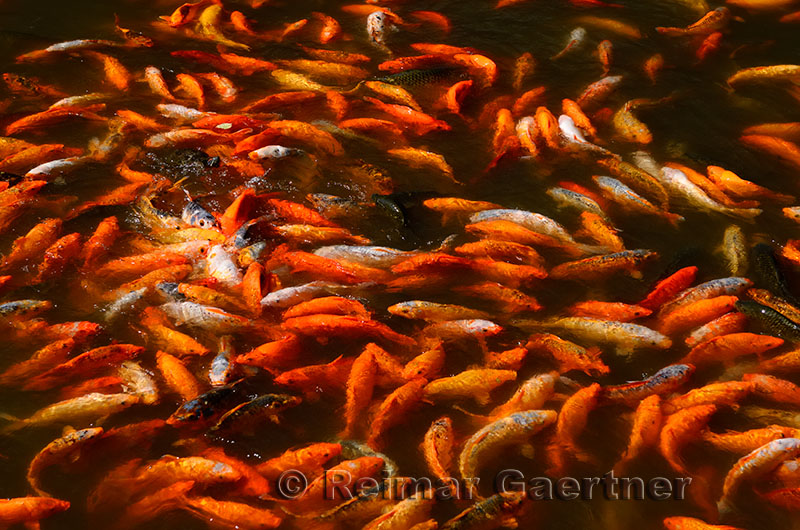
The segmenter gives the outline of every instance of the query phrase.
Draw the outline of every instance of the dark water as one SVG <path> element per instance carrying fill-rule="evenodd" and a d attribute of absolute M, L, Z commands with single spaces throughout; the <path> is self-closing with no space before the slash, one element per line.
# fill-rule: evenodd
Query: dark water
<path fill-rule="evenodd" d="M 800 51 L 799 27 L 776 22 L 777 16 L 734 11 L 744 20 L 731 22 L 719 51 L 699 67 L 694 64 L 695 39 L 657 35 L 655 26 L 685 26 L 700 18 L 685 2 L 639 2 L 620 0 L 625 9 L 579 9 L 559 1 L 534 0 L 496 11 L 490 2 L 437 1 L 389 3 L 401 16 L 418 9 L 437 11 L 450 17 L 452 32 L 409 27 L 389 36 L 395 56 L 411 55 L 411 42 L 438 42 L 474 48 L 497 62 L 501 74 L 496 85 L 469 98 L 463 114 L 474 119 L 488 101 L 511 91 L 510 74 L 517 56 L 528 51 L 537 59 L 536 71 L 523 87 L 547 86 L 545 105 L 555 111 L 564 97 L 576 98 L 585 86 L 603 76 L 594 52 L 597 42 L 609 38 L 614 44 L 612 75 L 624 75 L 624 84 L 605 104 L 614 110 L 632 98 L 672 98 L 669 102 L 638 112 L 656 140 L 645 148 L 660 162 L 675 160 L 700 170 L 707 165 L 720 165 L 775 191 L 797 195 L 796 174 L 766 155 L 754 154 L 736 142 L 742 128 L 758 123 L 800 121 L 800 104 L 779 87 L 754 84 L 733 93 L 724 82 L 739 67 L 798 62 Z M 491 159 L 491 132 L 449 115 L 452 132 L 431 134 L 411 141 L 444 155 L 463 187 L 388 160 L 383 150 L 362 142 L 346 143 L 347 156 L 374 164 L 390 174 L 408 212 L 408 226 L 400 226 L 387 215 L 373 213 L 366 219 L 349 219 L 344 225 L 376 242 L 405 249 L 436 247 L 447 235 L 464 232 L 458 221 L 444 225 L 419 203 L 428 196 L 439 194 L 490 201 L 551 216 L 571 230 L 579 225 L 573 212 L 559 211 L 544 191 L 562 179 L 592 187 L 592 167 L 567 161 L 547 170 L 526 160 L 507 164 L 488 174 L 482 172 Z M 105 85 L 99 64 L 76 55 L 38 63 L 16 64 L 15 56 L 60 41 L 82 38 L 115 39 L 114 19 L 157 40 L 154 48 L 119 50 L 114 53 L 136 76 L 148 65 L 157 65 L 167 74 L 212 71 L 210 67 L 174 59 L 168 52 L 181 48 L 216 52 L 214 43 L 196 41 L 153 22 L 178 6 L 168 2 L 29 2 L 5 0 L 0 5 L 0 70 L 37 77 L 71 95 L 114 89 Z M 731 218 L 701 212 L 679 202 L 671 209 L 687 218 L 677 229 L 663 222 L 617 212 L 612 217 L 628 248 L 649 248 L 661 255 L 640 280 L 621 278 L 595 285 L 547 281 L 529 290 L 546 306 L 542 316 L 558 315 L 564 307 L 582 299 L 636 302 L 675 261 L 700 266 L 698 282 L 729 275 L 722 257 L 715 251 Z M 691 501 L 596 501 L 549 502 L 537 504 L 521 524 L 523 528 L 660 528 L 662 518 L 671 515 L 704 516 Z M 86 453 L 75 466 L 47 471 L 45 481 L 54 495 L 73 502 L 69 512 L 42 522 L 44 528 L 91 528 L 112 525 L 114 515 L 93 519 L 85 510 L 86 495 L 110 469 L 133 458 L 154 459 L 163 454 L 191 455 L 178 433 L 168 432 L 153 440 L 152 449 L 95 458 Z M 218 441 L 228 452 L 254 464 L 299 444 L 330 439 L 341 429 L 342 396 L 332 396 L 288 411 L 282 424 L 259 428 L 254 435 Z M 338 3 L 318 1 L 274 2 L 258 9 L 230 1 L 225 8 L 243 10 L 260 30 L 276 29 L 318 10 L 336 17 L 351 40 L 340 47 L 374 58 L 366 67 L 378 76 L 377 64 L 389 56 L 366 43 L 363 17 L 342 13 Z M 335 163 L 325 167 L 321 175 L 310 174 L 303 166 L 290 163 L 273 167 L 261 189 L 284 191 L 287 198 L 301 200 L 306 193 L 323 192 L 365 200 L 365 189 L 352 185 Z M 575 468 L 574 476 L 598 476 L 610 469 L 628 440 L 628 410 L 608 406 L 592 414 L 581 442 L 598 456 L 598 464 Z M 467 417 L 447 407 L 426 407 L 409 416 L 405 425 L 393 431 L 385 453 L 396 460 L 403 475 L 427 476 L 418 446 L 430 422 L 447 412 L 465 438 L 472 431 Z M 61 431 L 50 426 L 0 438 L 0 496 L 17 497 L 29 493 L 24 473 L 32 457 Z M 70 272 L 55 283 L 11 293 L 11 299 L 31 297 L 53 300 L 50 322 L 97 318 L 97 309 L 82 291 L 79 274 Z M 233 172 L 189 166 L 167 176 L 174 180 L 189 176 L 184 187 L 218 212 L 229 204 L 227 193 L 245 180 Z M 642 378 L 686 355 L 685 347 L 678 342 L 667 352 L 645 351 L 628 360 L 606 350 L 603 358 L 613 370 L 598 382 L 609 385 Z M 70 174 L 47 189 L 53 196 L 74 195 L 83 201 L 123 184 L 114 172 L 111 165 L 94 164 Z M 563 47 L 581 15 L 612 17 L 640 28 L 645 38 L 636 41 L 588 25 L 589 39 L 584 48 L 557 61 L 547 60 Z M 413 294 L 377 293 L 367 306 L 397 330 L 411 334 L 420 326 L 388 315 L 387 305 L 413 298 L 464 304 L 490 311 L 491 307 L 437 288 Z M 782 216 L 778 205 L 763 203 L 764 213 L 753 221 L 736 221 L 750 240 L 781 244 L 797 235 L 797 225 Z M 78 121 L 21 136 L 32 142 L 85 146 L 90 138 L 104 135 L 103 127 Z M 27 393 L 0 388 L 0 411 L 22 418 L 58 399 L 58 391 Z M 233 104 L 212 103 L 208 110 L 231 112 L 278 89 L 265 72 L 246 77 L 232 77 L 241 94 Z M 483 467 L 485 483 L 502 468 L 519 468 L 529 476 L 544 472 L 544 445 L 538 443 L 533 461 L 511 451 Z M 733 458 L 695 443 L 684 452 L 690 466 L 713 466 L 715 499 Z M 157 100 L 142 81 L 136 81 L 129 92 L 113 97 L 104 116 L 117 109 L 132 109 L 152 117 Z M 64 232 L 89 233 L 101 218 L 115 214 L 130 230 L 140 230 L 128 206 L 96 209 L 66 224 Z M 788 528 L 792 519 L 755 499 L 742 516 L 743 528 Z M 166 394 L 158 406 L 136 407 L 109 419 L 104 428 L 168 416 L 180 402 Z M 324 346 L 308 341 L 304 359 L 309 364 L 358 353 L 364 344 L 335 339 Z M 478 349 L 470 343 L 448 347 L 448 369 L 454 373 L 481 360 Z M 269 60 L 301 57 L 291 43 L 256 43 L 249 55 Z M 630 476 L 676 476 L 654 451 L 631 467 Z M 3 250 L 43 218 L 63 213 L 36 211 L 25 216 L 0 241 Z M 43 103 L 3 94 L 12 101 L 1 124 L 42 109 Z M 125 321 L 107 327 L 102 339 L 143 343 L 144 339 Z M 9 366 L 31 354 L 29 344 L 0 344 L 0 365 Z M 143 528 L 205 527 L 184 515 L 163 515 Z M 712 430 L 754 428 L 730 410 L 715 415 Z M 668 64 L 654 86 L 641 69 L 644 61 L 658 51 Z M 245 382 L 248 395 L 281 390 L 264 373 Z M 514 329 L 490 341 L 492 352 L 512 347 L 524 334 Z M 618 141 L 605 131 L 606 148 L 624 156 L 640 147 Z M 311 108 L 288 110 L 288 119 L 331 119 Z M 532 357 L 519 373 L 518 382 L 550 366 Z M 444 503 L 433 514 L 442 522 L 467 506 Z M 692 380 L 695 387 L 715 380 L 720 370 L 703 370 Z M 253 337 L 240 336 L 236 345 L 239 352 L 259 344 Z M 183 197 L 174 193 L 161 206 L 177 212 Z M 513 385 L 506 385 L 495 394 L 498 404 L 514 391 Z M 154 350 L 140 360 L 153 369 Z M 209 357 L 191 366 L 200 375 Z M 584 374 L 572 375 L 582 385 L 592 382 Z M 463 406 L 480 413 L 472 402 Z M 200 336 L 210 346 L 214 337 Z"/>

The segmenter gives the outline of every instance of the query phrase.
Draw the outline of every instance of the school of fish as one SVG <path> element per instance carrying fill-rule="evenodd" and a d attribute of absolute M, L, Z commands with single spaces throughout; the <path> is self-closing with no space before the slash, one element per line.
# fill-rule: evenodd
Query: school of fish
<path fill-rule="evenodd" d="M 669 530 L 754 528 L 767 516 L 787 521 L 800 515 L 800 289 L 791 286 L 800 262 L 800 239 L 772 239 L 767 218 L 799 223 L 800 122 L 761 122 L 730 133 L 732 145 L 782 172 L 782 185 L 669 148 L 647 117 L 693 95 L 636 96 L 637 85 L 655 87 L 673 67 L 671 55 L 651 54 L 633 72 L 617 65 L 634 44 L 651 40 L 676 43 L 682 61 L 699 71 L 716 60 L 731 66 L 728 78 L 715 80 L 730 98 L 800 101 L 800 64 L 749 64 L 747 50 L 729 45 L 730 36 L 762 21 L 787 26 L 800 24 L 800 0 L 675 0 L 674 26 L 642 27 L 626 19 L 628 1 L 563 0 L 574 26 L 551 28 L 563 39 L 559 50 L 535 45 L 506 58 L 459 44 L 447 9 L 397 0 L 338 5 L 287 21 L 277 0 L 202 0 L 168 8 L 146 24 L 116 17 L 116 39 L 75 39 L 25 51 L 2 76 L 5 96 L 0 100 L 0 326 L 3 332 L 1 453 L 26 456 L 9 481 L 27 485 L 0 503 L 0 527 L 60 528 L 60 522 L 127 530 L 174 519 L 212 528 L 423 529 L 469 530 L 553 525 L 548 503 L 536 503 L 520 491 L 492 492 L 492 475 L 516 461 L 550 477 L 661 474 L 693 478 L 686 498 L 657 521 Z M 705 259 L 664 254 L 659 235 L 686 240 L 708 229 L 710 218 L 727 226 Z M 493 200 L 481 191 L 522 176 L 543 212 Z M 565 61 L 582 61 L 593 80 L 577 90 L 550 83 L 541 71 Z M 326 479 L 344 471 L 365 486 L 349 496 L 326 496 Z M 480 164 L 465 174 L 456 152 L 436 147 L 447 138 L 460 140 Z M 537 8 L 538 1 L 498 0 L 498 17 Z M 51 76 L 52 64 L 71 63 L 80 80 Z M 415 477 L 430 477 L 431 488 L 402 493 Z M 284 492 L 286 473 L 302 473 L 299 490 Z M 625 228 L 649 224 L 652 242 Z M 597 439 L 602 435 L 618 445 L 612 456 Z"/>

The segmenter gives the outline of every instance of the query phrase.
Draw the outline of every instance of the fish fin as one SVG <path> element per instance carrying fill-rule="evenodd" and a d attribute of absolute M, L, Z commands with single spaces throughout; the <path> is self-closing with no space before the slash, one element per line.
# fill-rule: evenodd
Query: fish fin
<path fill-rule="evenodd" d="M 283 505 L 279 505 L 279 507 L 282 511 L 288 515 L 298 518 L 306 518 L 304 519 L 310 518 L 310 516 L 301 514 L 295 513 L 289 510 L 284 506 Z M 287 501 L 283 500 L 285 501 L 283 502 L 289 502 Z"/>
<path fill-rule="evenodd" d="M 267 493 L 265 493 L 258 496 L 260 500 L 276 502 L 280 501 L 285 499 L 278 497 L 274 497 Z"/>
<path fill-rule="evenodd" d="M 458 236 L 455 234 L 451 234 L 444 238 L 440 244 L 440 246 L 430 252 L 451 252 L 456 245 L 456 240 Z M 444 224 L 444 218 L 443 221 Z"/>
<path fill-rule="evenodd" d="M 506 516 L 501 518 L 500 523 L 501 528 L 507 528 L 512 530 L 518 528 L 519 524 L 516 518 L 512 516 Z"/>
<path fill-rule="evenodd" d="M 719 515 L 720 520 L 729 519 L 735 512 L 735 508 L 726 497 L 717 502 L 717 508 Z"/>
<path fill-rule="evenodd" d="M 475 396 L 474 398 L 476 402 L 480 405 L 484 406 L 488 404 L 490 401 L 490 396 L 488 392 L 481 394 Z"/>
<path fill-rule="evenodd" d="M 633 355 L 634 349 L 630 346 L 625 346 L 619 345 L 615 350 L 615 351 L 617 355 L 626 357 L 630 360 L 632 353 Z"/>
<path fill-rule="evenodd" d="M 63 427 L 62 432 L 62 436 L 65 436 L 72 433 L 76 431 L 76 429 L 70 425 L 67 425 Z"/>
<path fill-rule="evenodd" d="M 550 398 L 550 400 L 555 401 L 566 401 L 570 396 L 570 395 L 562 393 L 558 392 L 560 393 L 554 393 Z"/>
<path fill-rule="evenodd" d="M 479 335 L 476 339 L 480 347 L 483 358 L 488 357 L 490 353 L 484 337 Z M 481 403 L 484 404 L 488 403 L 489 397 L 487 392 L 486 400 L 487 399 L 486 403 Z"/>
<path fill-rule="evenodd" d="M 656 27 L 657 32 L 664 35 L 671 36 L 677 36 L 685 34 L 685 30 L 681 28 L 671 27 Z"/>
<path fill-rule="evenodd" d="M 9 435 L 25 427 L 26 422 L 20 421 L 8 425 L 1 430 L 0 431 L 0 435 Z"/>
<path fill-rule="evenodd" d="M 348 95 L 353 94 L 357 91 L 363 86 L 366 81 L 367 80 L 360 80 L 354 87 L 350 89 L 344 90 L 344 88 L 342 88 L 338 89 L 339 92 L 344 95 Z"/>
<path fill-rule="evenodd" d="M 602 245 L 591 245 L 580 243 L 575 246 L 582 254 L 587 255 L 594 255 L 605 254 L 611 251 L 608 246 Z"/>
<path fill-rule="evenodd" d="M 487 423 L 490 421 L 490 417 L 488 416 L 477 414 L 470 412 L 458 405 L 452 405 L 452 408 L 468 416 L 475 423 Z"/>
<path fill-rule="evenodd" d="M 173 183 L 171 187 L 167 190 L 170 191 L 177 191 L 183 189 L 179 186 L 181 186 L 181 184 L 189 179 L 189 177 L 184 177 Z"/>
<path fill-rule="evenodd" d="M 677 226 L 686 219 L 683 216 L 669 212 L 667 212 L 666 215 L 667 220 L 675 227 L 679 227 Z"/>
<path fill-rule="evenodd" d="M 3 419 L 12 422 L 4 427 L 0 432 L 0 434 L 6 435 L 11 434 L 22 428 L 26 426 L 27 422 L 24 420 L 20 419 L 8 414 L 0 413 L 0 419 Z"/>

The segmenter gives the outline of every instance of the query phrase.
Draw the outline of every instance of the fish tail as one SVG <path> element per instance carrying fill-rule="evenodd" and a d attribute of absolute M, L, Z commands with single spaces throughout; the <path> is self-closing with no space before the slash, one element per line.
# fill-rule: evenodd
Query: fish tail
<path fill-rule="evenodd" d="M 38 480 L 29 476 L 29 483 L 34 492 L 38 495 L 42 497 L 51 497 L 52 495 L 39 487 Z"/>
<path fill-rule="evenodd" d="M 574 43 L 570 42 L 568 45 L 555 55 L 551 57 L 551 60 L 557 60 L 564 56 L 567 53 L 574 47 Z"/>
<path fill-rule="evenodd" d="M 477 414 L 470 412 L 458 405 L 453 405 L 452 408 L 468 416 L 470 421 L 474 426 L 478 427 L 483 426 L 491 422 L 491 417 Z"/>
<path fill-rule="evenodd" d="M 180 186 L 186 181 L 190 178 L 188 177 L 184 177 L 174 182 L 169 189 L 169 191 L 176 191 L 182 189 Z"/>
<path fill-rule="evenodd" d="M 616 354 L 622 357 L 625 357 L 627 361 L 631 361 L 634 350 L 633 346 L 627 345 L 619 345 L 616 349 Z"/>
<path fill-rule="evenodd" d="M 669 212 L 665 212 L 665 217 L 673 226 L 678 227 L 679 223 L 683 222 L 684 221 L 684 217 L 678 214 L 673 213 Z"/>
<path fill-rule="evenodd" d="M 734 209 L 729 209 L 729 213 L 734 216 L 747 219 L 752 219 L 762 213 L 762 210 L 758 208 L 736 208 Z"/>
<path fill-rule="evenodd" d="M 722 498 L 717 503 L 717 508 L 719 515 L 719 519 L 723 520 L 728 518 L 734 513 L 735 509 L 734 507 L 727 498 Z"/>
<path fill-rule="evenodd" d="M 349 440 L 352 436 L 352 427 L 348 424 L 344 429 L 337 434 L 337 438 L 340 439 L 345 440 Z"/>
<path fill-rule="evenodd" d="M 22 420 L 16 417 L 9 414 L 4 413 L 0 413 L 0 419 L 1 419 L 11 422 L 13 422 L 0 429 L 0 434 L 5 435 L 11 434 L 24 427 L 26 424 L 25 420 Z"/>
<path fill-rule="evenodd" d="M 596 255 L 608 253 L 610 250 L 607 246 L 599 245 L 577 244 L 575 247 L 580 254 L 578 255 Z"/>
<path fill-rule="evenodd" d="M 452 250 L 456 245 L 457 236 L 455 234 L 451 234 L 443 239 L 440 245 L 435 249 L 431 252 L 448 252 Z"/>
<path fill-rule="evenodd" d="M 360 80 L 353 88 L 346 90 L 342 89 L 338 89 L 339 92 L 344 95 L 350 95 L 355 93 L 363 86 L 366 81 L 364 80 Z"/>

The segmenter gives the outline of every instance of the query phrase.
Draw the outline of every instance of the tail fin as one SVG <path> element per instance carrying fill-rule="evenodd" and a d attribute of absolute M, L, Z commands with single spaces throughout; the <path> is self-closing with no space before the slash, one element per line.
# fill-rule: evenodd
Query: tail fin
<path fill-rule="evenodd" d="M 673 213 L 669 212 L 666 212 L 664 216 L 673 226 L 678 227 L 679 223 L 683 221 L 684 221 L 684 217 L 678 214 Z"/>
<path fill-rule="evenodd" d="M 0 413 L 0 419 L 8 421 L 13 422 L 0 429 L 0 435 L 9 435 L 26 426 L 26 421 L 5 413 Z"/>

